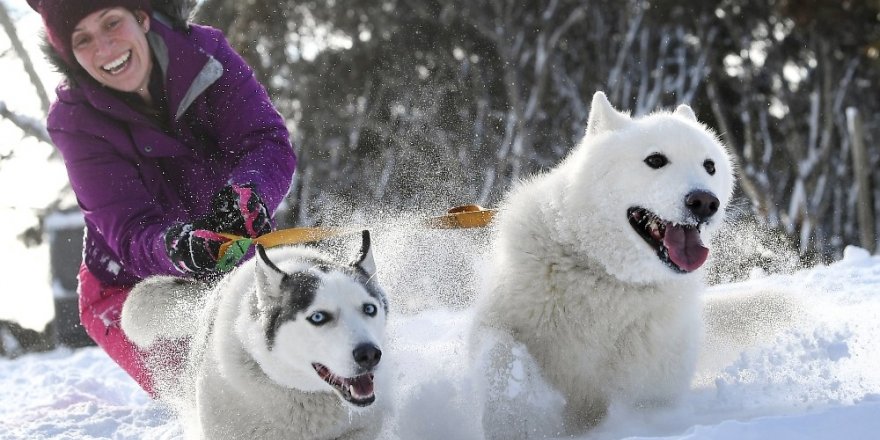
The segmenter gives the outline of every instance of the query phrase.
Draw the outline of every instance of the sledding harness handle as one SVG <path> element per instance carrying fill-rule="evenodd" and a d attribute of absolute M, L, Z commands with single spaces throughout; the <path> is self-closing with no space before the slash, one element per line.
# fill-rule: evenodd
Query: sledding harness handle
<path fill-rule="evenodd" d="M 429 218 L 424 221 L 425 226 L 432 229 L 462 229 L 486 227 L 491 221 L 496 211 L 483 208 L 482 206 L 474 204 L 469 204 L 449 209 L 445 215 Z"/>
<path fill-rule="evenodd" d="M 342 235 L 364 229 L 363 227 L 334 228 L 308 227 L 301 227 L 278 230 L 268 233 L 256 238 L 251 238 L 223 233 L 219 234 L 231 240 L 220 246 L 217 267 L 220 272 L 225 272 L 233 268 L 244 256 L 251 247 L 257 244 L 267 247 L 308 243 Z M 496 211 L 487 209 L 475 204 L 469 204 L 449 209 L 445 215 L 428 218 L 421 222 L 425 227 L 433 229 L 464 229 L 485 227 L 490 223 Z"/>

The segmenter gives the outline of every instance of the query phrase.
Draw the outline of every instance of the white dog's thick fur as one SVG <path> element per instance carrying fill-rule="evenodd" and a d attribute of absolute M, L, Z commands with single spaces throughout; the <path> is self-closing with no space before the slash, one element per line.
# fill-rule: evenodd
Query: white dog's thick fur
<path fill-rule="evenodd" d="M 361 252 L 355 263 L 341 266 L 326 255 L 304 247 L 258 248 L 257 256 L 227 275 L 208 293 L 199 292 L 198 283 L 171 277 L 154 277 L 135 286 L 123 308 L 122 327 L 133 343 L 147 350 L 163 340 L 191 336 L 190 353 L 183 379 L 193 381 L 173 389 L 190 396 L 169 396 L 170 400 L 190 406 L 179 410 L 198 419 L 197 428 L 189 435 L 211 439 L 373 439 L 381 429 L 384 405 L 374 402 L 382 392 L 374 390 L 374 377 L 381 356 L 387 305 L 384 294 L 378 285 L 368 235 L 365 230 Z"/>
<path fill-rule="evenodd" d="M 476 319 L 471 339 L 472 355 L 486 378 L 483 424 L 488 438 L 511 438 L 582 432 L 602 420 L 611 402 L 635 405 L 655 405 L 671 401 L 688 386 L 693 373 L 701 332 L 699 293 L 703 285 L 700 267 L 709 252 L 704 246 L 723 221 L 723 214 L 732 194 L 734 179 L 730 157 L 711 131 L 698 122 L 692 110 L 683 104 L 673 112 L 662 112 L 635 119 L 614 110 L 602 92 L 594 95 L 585 137 L 560 165 L 515 187 L 505 199 L 496 221 L 491 274 L 485 294 L 478 299 Z M 552 395 L 537 403 L 514 402 L 511 383 L 530 378 L 548 382 L 563 399 L 560 422 L 534 410 L 533 405 L 554 406 Z"/>

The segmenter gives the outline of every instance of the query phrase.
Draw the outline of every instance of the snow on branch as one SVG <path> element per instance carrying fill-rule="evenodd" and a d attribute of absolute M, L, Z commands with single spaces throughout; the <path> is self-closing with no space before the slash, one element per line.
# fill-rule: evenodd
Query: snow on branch
<path fill-rule="evenodd" d="M 52 144 L 51 140 L 44 123 L 38 119 L 28 116 L 18 114 L 8 109 L 4 101 L 0 101 L 0 116 L 10 121 L 25 133 L 25 135 L 33 137 L 45 143 Z"/>
<path fill-rule="evenodd" d="M 50 104 L 49 98 L 45 91 L 45 88 L 36 71 L 28 53 L 24 47 L 18 35 L 15 25 L 8 13 L 4 4 L 0 2 L 0 25 L 5 31 L 16 54 L 22 62 L 25 70 L 35 89 L 41 104 L 41 107 L 44 113 L 48 112 Z"/>

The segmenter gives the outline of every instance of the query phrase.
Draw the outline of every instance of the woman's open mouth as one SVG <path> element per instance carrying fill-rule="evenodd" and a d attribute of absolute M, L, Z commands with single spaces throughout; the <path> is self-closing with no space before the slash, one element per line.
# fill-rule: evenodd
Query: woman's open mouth
<path fill-rule="evenodd" d="M 112 75 L 116 75 L 125 68 L 128 64 L 131 58 L 132 53 L 130 49 L 124 54 L 116 59 L 102 66 L 101 65 L 101 69 L 108 73 Z"/>

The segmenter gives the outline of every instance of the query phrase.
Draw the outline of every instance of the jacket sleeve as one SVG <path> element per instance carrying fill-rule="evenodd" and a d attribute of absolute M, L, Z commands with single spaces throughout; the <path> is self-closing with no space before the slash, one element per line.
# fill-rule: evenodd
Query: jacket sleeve
<path fill-rule="evenodd" d="M 119 259 L 127 271 L 139 277 L 160 274 L 180 274 L 167 256 L 164 245 L 164 232 L 176 219 L 173 213 L 163 212 L 155 198 L 145 186 L 134 161 L 122 155 L 104 138 L 77 131 L 71 123 L 62 128 L 54 120 L 58 112 L 74 113 L 74 108 L 61 108 L 52 109 L 47 124 L 51 138 L 62 155 L 71 185 L 86 220 L 94 226 Z M 87 111 L 79 108 L 76 118 L 81 119 Z M 94 122 L 98 124 L 106 123 L 96 118 Z M 108 126 L 107 130 L 115 129 Z"/>
<path fill-rule="evenodd" d="M 264 87 L 258 82 L 249 66 L 230 46 L 222 34 L 215 30 L 219 44 L 213 55 L 223 65 L 225 72 L 209 90 L 207 97 L 210 107 L 216 109 L 214 125 L 217 133 L 218 146 L 228 159 L 236 162 L 228 182 L 239 184 L 252 183 L 270 211 L 274 212 L 288 192 L 296 164 L 296 159 L 290 140 L 290 136 L 284 120 L 274 107 Z"/>

